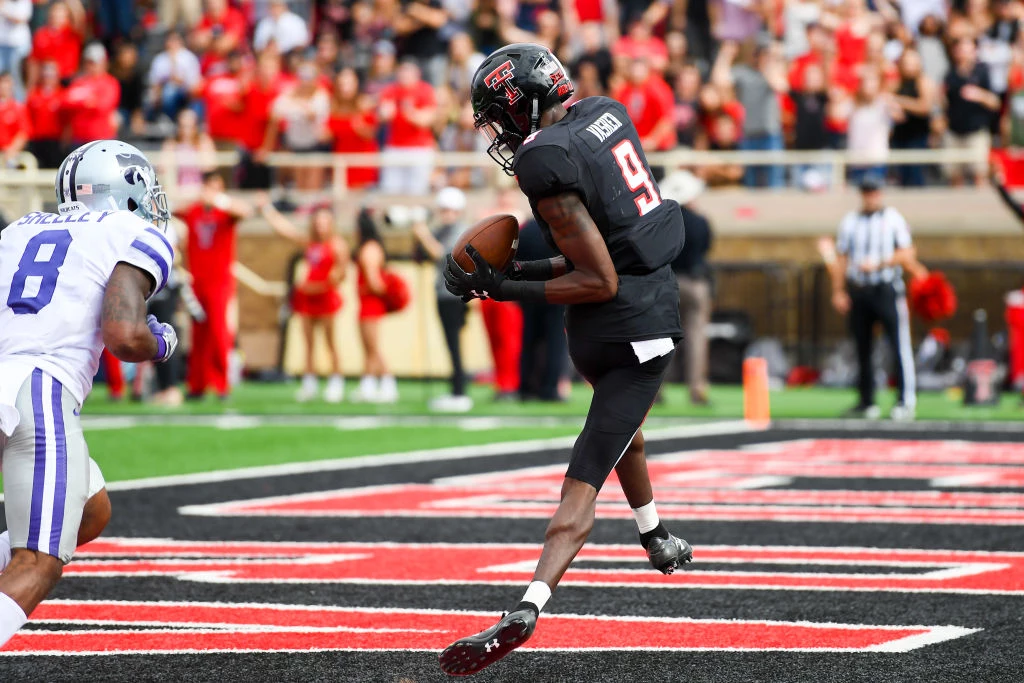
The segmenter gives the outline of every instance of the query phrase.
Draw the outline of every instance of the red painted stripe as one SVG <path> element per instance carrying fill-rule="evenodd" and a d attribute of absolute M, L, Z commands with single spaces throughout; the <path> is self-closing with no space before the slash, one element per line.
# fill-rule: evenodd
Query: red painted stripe
<path fill-rule="evenodd" d="M 309 544 L 172 542 L 140 539 L 107 539 L 88 544 L 65 569 L 65 576 L 127 576 L 150 575 L 179 576 L 184 579 L 243 582 L 306 581 L 344 582 L 463 583 L 521 583 L 529 580 L 540 548 L 534 545 L 424 544 Z M 794 588 L 841 591 L 852 590 L 1024 593 L 1024 553 L 853 548 L 697 546 L 691 570 L 666 577 L 649 569 L 639 547 L 586 545 L 578 556 L 589 568 L 570 567 L 565 583 L 596 585 L 632 585 L 652 587 L 698 587 L 731 586 L 755 589 Z M 863 568 L 894 565 L 890 573 L 866 572 Z M 702 570 L 702 565 L 721 564 L 714 571 Z M 761 565 L 771 564 L 773 571 L 765 572 Z M 759 565 L 755 572 L 748 565 Z"/>
<path fill-rule="evenodd" d="M 134 626 L 157 623 L 186 629 L 175 631 L 120 630 L 104 631 L 27 631 L 19 633 L 3 648 L 3 652 L 100 653 L 122 651 L 299 651 L 315 649 L 340 649 L 439 650 L 458 637 L 483 630 L 494 622 L 495 616 L 448 612 L 306 608 L 292 606 L 195 604 L 191 605 L 101 602 L 51 602 L 42 604 L 32 618 L 39 621 L 96 622 Z M 864 650 L 914 636 L 928 636 L 938 632 L 929 627 L 865 627 L 848 625 L 728 620 L 621 619 L 546 614 L 529 646 L 533 649 L 618 649 L 643 648 L 696 649 L 813 649 Z"/>

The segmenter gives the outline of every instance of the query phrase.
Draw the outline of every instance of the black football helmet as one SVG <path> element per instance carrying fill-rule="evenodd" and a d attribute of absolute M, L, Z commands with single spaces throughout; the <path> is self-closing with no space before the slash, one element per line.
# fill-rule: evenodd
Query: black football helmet
<path fill-rule="evenodd" d="M 520 43 L 506 46 L 489 55 L 476 71 L 472 81 L 471 98 L 476 128 L 484 133 L 490 141 L 487 153 L 510 175 L 514 175 L 512 164 L 515 152 L 525 139 L 539 128 L 540 115 L 548 108 L 569 99 L 575 91 L 560 62 L 549 49 L 537 44 Z"/>

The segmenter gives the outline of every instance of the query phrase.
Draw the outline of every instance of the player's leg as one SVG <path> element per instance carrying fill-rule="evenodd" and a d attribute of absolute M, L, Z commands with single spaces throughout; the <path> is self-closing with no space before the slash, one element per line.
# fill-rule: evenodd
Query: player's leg
<path fill-rule="evenodd" d="M 111 519 L 112 507 L 105 485 L 105 480 L 99 467 L 93 459 L 89 456 L 88 498 L 83 510 L 77 537 L 77 546 L 82 546 L 99 537 Z"/>
<path fill-rule="evenodd" d="M 83 510 L 76 543 L 78 548 L 98 538 L 109 522 L 112 514 L 112 506 L 105 487 L 105 482 L 97 464 L 90 457 L 89 496 Z M 12 551 L 9 531 L 4 531 L 0 536 L 0 573 L 4 570 L 12 559 Z M 0 441 L 4 437 L 0 432 Z M 0 453 L 3 450 L 0 444 Z"/>
<path fill-rule="evenodd" d="M 440 656 L 441 669 L 451 674 L 469 674 L 486 667 L 525 642 L 532 634 L 538 617 L 554 589 L 583 545 L 593 526 L 597 495 L 604 482 L 631 444 L 655 398 L 671 356 L 661 356 L 639 364 L 629 345 L 570 340 L 572 357 L 578 369 L 594 385 L 594 394 L 585 425 L 575 444 L 562 488 L 560 504 L 547 529 L 542 553 L 532 580 L 518 606 L 490 629 L 453 643 Z"/>
<path fill-rule="evenodd" d="M 642 431 L 638 431 L 615 468 L 622 489 L 631 508 L 638 530 L 641 545 L 643 546 L 653 567 L 669 575 L 683 565 L 692 560 L 692 549 L 686 541 L 673 535 L 665 528 L 658 515 L 648 471 Z"/>
<path fill-rule="evenodd" d="M 56 380 L 40 370 L 35 370 L 20 391 L 16 404 L 22 420 L 4 447 L 2 464 L 5 490 L 5 510 L 13 556 L 10 562 L 0 575 L 0 646 L 12 637 L 39 603 L 47 596 L 60 578 L 64 564 L 70 560 L 77 543 L 80 524 L 89 493 L 90 463 L 78 417 L 74 413 L 78 403 Z"/>

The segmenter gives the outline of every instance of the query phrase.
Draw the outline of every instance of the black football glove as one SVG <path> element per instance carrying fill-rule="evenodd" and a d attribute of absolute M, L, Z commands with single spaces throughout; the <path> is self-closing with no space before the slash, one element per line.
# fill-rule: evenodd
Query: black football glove
<path fill-rule="evenodd" d="M 475 272 L 467 273 L 460 267 L 451 254 L 446 257 L 446 267 L 444 273 L 445 285 L 449 292 L 460 297 L 466 302 L 474 298 L 486 299 L 490 298 L 500 301 L 504 300 L 501 289 L 507 277 L 491 265 L 482 256 L 472 245 L 467 245 L 465 251 L 475 263 Z"/>

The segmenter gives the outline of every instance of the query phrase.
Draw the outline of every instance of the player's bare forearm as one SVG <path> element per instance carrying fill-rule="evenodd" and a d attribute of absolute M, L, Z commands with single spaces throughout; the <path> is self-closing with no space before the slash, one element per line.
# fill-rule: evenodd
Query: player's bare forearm
<path fill-rule="evenodd" d="M 149 328 L 146 319 L 146 297 L 153 286 L 150 276 L 138 268 L 124 263 L 118 263 L 108 281 L 104 296 L 101 317 L 101 329 L 103 341 L 108 350 L 118 359 L 127 362 L 140 362 L 154 359 L 158 350 L 158 342 Z"/>
<path fill-rule="evenodd" d="M 565 260 L 573 264 L 572 271 L 548 281 L 545 287 L 545 297 L 548 302 L 561 304 L 598 303 L 613 299 L 618 293 L 618 277 L 605 243 L 589 212 L 578 195 L 574 193 L 565 193 L 543 199 L 537 205 L 537 212 L 550 227 L 552 236 Z"/>

